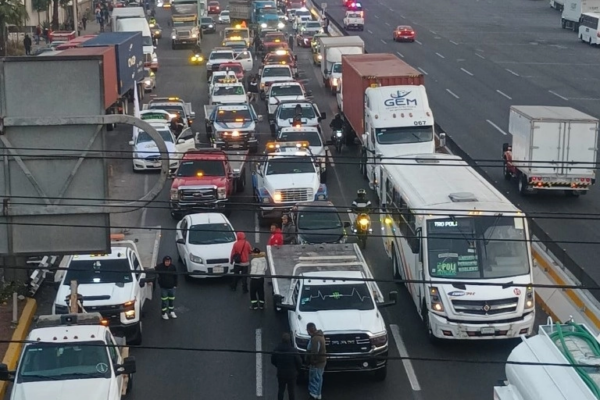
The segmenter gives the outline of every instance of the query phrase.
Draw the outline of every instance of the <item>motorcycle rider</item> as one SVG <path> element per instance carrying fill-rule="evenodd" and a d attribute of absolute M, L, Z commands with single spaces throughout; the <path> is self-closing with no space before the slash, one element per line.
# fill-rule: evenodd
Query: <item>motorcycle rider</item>
<path fill-rule="evenodd" d="M 352 206 L 352 211 L 357 215 L 364 213 L 369 214 L 372 203 L 366 198 L 366 190 L 360 188 L 357 192 L 357 198 L 353 201 Z"/>
<path fill-rule="evenodd" d="M 295 114 L 293 120 L 293 124 L 294 126 L 298 125 L 302 125 L 302 114 L 303 116 L 302 108 L 300 104 L 297 104 L 295 108 Z"/>
<path fill-rule="evenodd" d="M 332 120 L 329 126 L 332 130 L 332 140 L 335 140 L 335 136 L 334 136 L 336 131 L 342 131 L 343 134 L 343 119 L 342 121 L 341 116 L 338 112 Z"/>

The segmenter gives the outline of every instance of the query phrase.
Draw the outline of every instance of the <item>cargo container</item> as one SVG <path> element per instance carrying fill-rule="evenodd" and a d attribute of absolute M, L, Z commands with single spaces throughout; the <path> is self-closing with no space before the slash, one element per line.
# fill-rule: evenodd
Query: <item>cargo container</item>
<path fill-rule="evenodd" d="M 135 85 L 143 79 L 144 75 L 144 58 L 141 32 L 111 32 L 109 33 L 102 33 L 83 44 L 83 48 L 112 46 L 115 48 L 118 85 L 118 92 L 119 96 L 131 95 Z"/>
<path fill-rule="evenodd" d="M 110 109 L 119 100 L 117 80 L 116 56 L 114 47 L 90 47 L 88 48 L 73 48 L 61 52 L 60 57 L 77 57 L 83 59 L 98 59 L 103 70 L 102 77 L 104 89 L 104 104 L 106 109 Z"/>
<path fill-rule="evenodd" d="M 65 50 L 73 48 L 82 47 L 82 44 L 91 39 L 97 36 L 95 35 L 85 35 L 76 38 L 60 45 L 56 47 L 56 50 Z"/>
<path fill-rule="evenodd" d="M 433 114 L 429 106 L 428 98 L 424 85 L 424 75 L 394 55 L 387 54 L 342 55 L 342 76 L 339 90 L 337 95 L 338 103 L 344 123 L 344 134 L 348 144 L 354 143 L 354 138 L 358 138 L 362 145 L 361 172 L 375 186 L 378 181 L 376 175 L 378 161 L 383 157 L 395 157 L 413 154 L 435 153 L 435 139 Z"/>

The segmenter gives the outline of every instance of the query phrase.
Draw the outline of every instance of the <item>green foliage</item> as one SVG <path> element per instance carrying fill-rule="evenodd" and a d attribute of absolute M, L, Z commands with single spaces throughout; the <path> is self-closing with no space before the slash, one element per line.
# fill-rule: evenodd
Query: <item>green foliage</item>
<path fill-rule="evenodd" d="M 17 26 L 22 26 L 25 21 L 29 18 L 26 9 L 25 5 L 19 0 L 0 0 L 0 27 L 4 26 L 4 24 L 13 24 Z"/>
<path fill-rule="evenodd" d="M 38 12 L 43 12 L 48 10 L 50 6 L 51 2 L 51 0 L 31 0 L 32 2 L 32 9 Z"/>

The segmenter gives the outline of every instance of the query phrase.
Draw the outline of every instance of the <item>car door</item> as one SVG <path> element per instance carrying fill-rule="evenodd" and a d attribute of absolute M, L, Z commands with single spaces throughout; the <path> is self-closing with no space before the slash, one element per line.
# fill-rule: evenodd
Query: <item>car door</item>
<path fill-rule="evenodd" d="M 252 71 L 253 67 L 253 61 L 251 53 L 248 51 L 241 51 L 235 58 L 235 60 L 241 63 L 243 67 L 244 71 Z"/>
<path fill-rule="evenodd" d="M 134 274 L 137 282 L 135 282 L 139 289 L 140 293 L 140 312 L 144 305 L 146 300 L 152 300 L 152 289 L 151 285 L 145 285 L 142 287 L 138 285 L 141 280 L 146 278 L 146 275 L 138 257 L 134 253 L 132 256 L 132 264 L 134 268 Z"/>
<path fill-rule="evenodd" d="M 177 249 L 179 256 L 182 260 L 188 260 L 187 248 L 187 244 L 186 246 L 187 241 L 188 221 L 188 217 L 184 217 L 177 225 L 176 234 L 176 243 Z"/>
<path fill-rule="evenodd" d="M 182 131 L 178 138 L 175 146 L 177 154 L 177 158 L 181 160 L 182 155 L 189 150 L 194 149 L 196 145 L 195 140 L 195 135 L 191 128 L 187 128 Z"/>

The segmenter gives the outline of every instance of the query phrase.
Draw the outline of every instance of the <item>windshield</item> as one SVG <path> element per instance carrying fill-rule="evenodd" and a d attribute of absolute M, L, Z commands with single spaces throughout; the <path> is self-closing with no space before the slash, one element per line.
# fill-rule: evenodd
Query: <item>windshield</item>
<path fill-rule="evenodd" d="M 272 8 L 261 8 L 263 9 L 259 9 L 259 13 L 265 15 L 270 15 L 274 14 L 277 15 L 277 10 Z"/>
<path fill-rule="evenodd" d="M 265 68 L 262 75 L 264 77 L 291 77 L 291 73 L 289 69 L 290 68 Z"/>
<path fill-rule="evenodd" d="M 210 177 L 221 177 L 226 176 L 223 162 L 218 160 L 191 160 L 187 161 L 182 161 L 177 171 L 176 176 L 179 177 L 201 177 L 205 176 Z"/>
<path fill-rule="evenodd" d="M 370 294 L 368 287 L 365 283 L 355 283 L 357 284 L 325 285 L 321 285 L 313 286 L 307 285 L 303 287 L 300 297 L 299 311 L 307 312 L 316 311 L 358 310 L 364 311 L 367 310 L 373 310 L 375 306 Z"/>
<path fill-rule="evenodd" d="M 416 143 L 433 141 L 433 128 L 430 126 L 416 126 L 412 127 L 397 127 L 376 129 L 376 136 L 378 144 L 397 144 Z"/>
<path fill-rule="evenodd" d="M 167 112 L 172 115 L 178 114 L 178 113 L 183 116 L 185 115 L 184 109 L 182 106 L 166 105 L 162 105 L 156 104 L 158 105 L 151 105 L 150 104 L 149 109 L 158 110 L 163 110 Z"/>
<path fill-rule="evenodd" d="M 243 122 L 253 120 L 249 109 L 241 109 L 239 110 L 219 110 L 216 117 L 216 121 L 219 122 L 231 123 L 232 122 Z"/>
<path fill-rule="evenodd" d="M 68 267 L 66 276 L 63 282 L 64 285 L 70 285 L 71 281 L 75 280 L 80 284 L 111 283 L 120 283 L 118 284 L 128 283 L 133 281 L 131 267 L 127 258 L 111 259 L 99 259 L 79 260 L 75 260 L 71 261 Z"/>
<path fill-rule="evenodd" d="M 321 26 L 320 22 L 306 22 L 304 25 L 305 29 L 312 30 L 316 29 L 320 29 L 321 27 Z"/>
<path fill-rule="evenodd" d="M 208 17 L 202 17 L 201 19 L 201 23 L 208 24 L 213 24 L 214 22 L 214 20 L 212 18 Z"/>
<path fill-rule="evenodd" d="M 342 65 L 341 63 L 337 63 L 333 65 L 332 69 L 332 73 L 342 73 Z"/>
<path fill-rule="evenodd" d="M 218 224 L 214 224 L 194 225 L 190 227 L 188 237 L 188 243 L 194 245 L 205 245 L 227 243 L 232 243 L 236 241 L 236 237 L 230 225 L 223 223 Z"/>
<path fill-rule="evenodd" d="M 248 38 L 249 36 L 249 31 L 247 30 L 229 30 L 225 32 L 225 38 L 235 37 L 239 37 Z"/>
<path fill-rule="evenodd" d="M 298 229 L 308 230 L 341 229 L 343 225 L 337 212 L 335 209 L 328 210 L 324 209 L 318 209 L 320 210 L 301 211 L 298 217 Z"/>
<path fill-rule="evenodd" d="M 152 37 L 148 36 L 142 36 L 142 45 L 145 46 L 153 46 L 153 44 Z"/>
<path fill-rule="evenodd" d="M 501 278 L 529 274 L 529 259 L 523 218 L 495 216 L 484 216 L 482 217 L 465 217 L 429 220 L 427 226 L 429 269 L 432 277 L 460 279 Z"/>
<path fill-rule="evenodd" d="M 139 131 L 137 139 L 137 144 L 148 142 L 150 142 L 154 143 L 154 141 L 147 132 L 143 131 Z M 165 142 L 169 142 L 173 143 L 173 138 L 171 132 L 168 130 L 157 130 L 160 135 Z"/>
<path fill-rule="evenodd" d="M 311 173 L 315 173 L 315 168 L 310 157 L 286 157 L 278 159 L 273 159 L 268 162 L 266 175 L 290 174 Z"/>
<path fill-rule="evenodd" d="M 59 380 L 64 381 L 74 379 L 110 378 L 112 374 L 112 368 L 105 344 L 101 341 L 89 341 L 91 342 L 67 343 L 37 343 L 26 346 L 18 375 L 18 383 L 24 383 Z"/>
<path fill-rule="evenodd" d="M 195 27 L 196 25 L 197 24 L 193 21 L 173 21 L 173 26 L 174 28 L 187 27 Z"/>
<path fill-rule="evenodd" d="M 280 136 L 278 141 L 285 142 L 289 142 L 308 141 L 310 147 L 319 147 L 323 146 L 320 134 L 315 131 L 302 132 L 292 131 L 290 132 L 281 132 Z"/>
<path fill-rule="evenodd" d="M 281 41 L 282 42 L 286 42 L 285 36 L 283 34 L 279 34 L 269 33 L 264 36 L 265 42 L 274 42 L 277 40 Z"/>
<path fill-rule="evenodd" d="M 230 17 L 229 16 L 229 11 L 223 11 L 219 14 L 222 16 Z"/>
<path fill-rule="evenodd" d="M 220 69 L 223 70 L 227 71 L 227 70 L 231 71 L 235 73 L 243 73 L 243 67 L 240 65 L 221 65 Z"/>
<path fill-rule="evenodd" d="M 289 86 L 274 86 L 272 87 L 270 92 L 270 96 L 302 96 L 303 94 L 302 88 L 298 85 L 291 85 Z"/>
<path fill-rule="evenodd" d="M 242 86 L 235 86 L 221 87 L 217 86 L 213 92 L 213 96 L 219 96 L 240 95 L 244 95 L 244 90 Z"/>
<path fill-rule="evenodd" d="M 286 107 L 281 109 L 279 115 L 279 119 L 293 119 L 296 114 L 295 107 Z M 313 119 L 317 118 L 314 108 L 310 105 L 302 107 L 302 118 L 309 119 Z"/>
<path fill-rule="evenodd" d="M 235 50 L 245 50 L 247 49 L 247 45 L 245 41 L 233 41 L 229 42 L 225 42 L 225 47 L 230 47 L 234 49 Z"/>
<path fill-rule="evenodd" d="M 210 58 L 211 60 L 215 60 L 219 59 L 230 60 L 234 58 L 233 53 L 231 52 L 219 52 L 217 53 L 212 53 L 210 54 Z"/>

